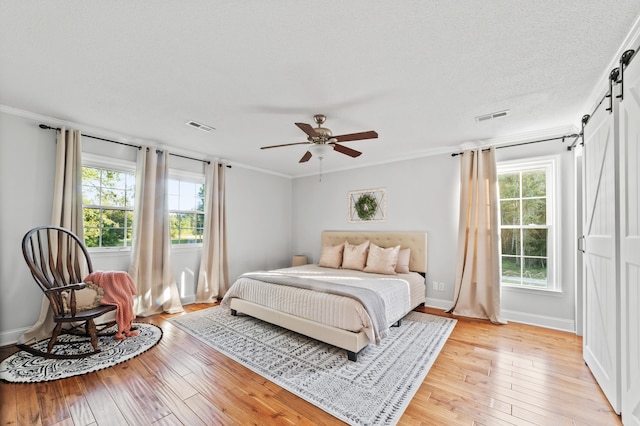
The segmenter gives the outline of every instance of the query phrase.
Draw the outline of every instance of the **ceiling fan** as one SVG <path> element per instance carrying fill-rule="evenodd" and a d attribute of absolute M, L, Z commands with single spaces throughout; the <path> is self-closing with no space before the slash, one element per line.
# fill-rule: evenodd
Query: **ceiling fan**
<path fill-rule="evenodd" d="M 337 143 L 377 138 L 378 134 L 374 131 L 370 131 L 339 135 L 333 136 L 331 130 L 321 126 L 326 120 L 326 116 L 322 114 L 315 114 L 314 119 L 318 126 L 314 129 L 311 125 L 304 123 L 295 123 L 301 130 L 307 134 L 307 142 L 292 143 L 261 147 L 261 149 L 267 149 L 294 145 L 311 144 L 308 150 L 299 161 L 300 163 L 307 162 L 314 154 L 321 159 L 332 149 L 336 151 L 354 158 L 359 156 L 362 153 Z"/>

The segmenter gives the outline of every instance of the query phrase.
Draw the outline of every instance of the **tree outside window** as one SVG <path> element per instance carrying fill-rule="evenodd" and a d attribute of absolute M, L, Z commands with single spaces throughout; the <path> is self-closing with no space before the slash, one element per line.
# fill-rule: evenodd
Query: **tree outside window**
<path fill-rule="evenodd" d="M 131 245 L 135 191 L 135 175 L 132 173 L 95 167 L 82 167 L 82 190 L 84 223 L 85 245 L 90 248 L 103 247 L 127 247 Z"/>
<path fill-rule="evenodd" d="M 500 199 L 502 283 L 507 285 L 546 289 L 552 287 L 550 272 L 550 265 L 553 239 L 550 209 L 552 200 L 550 188 L 551 162 L 547 164 L 529 165 L 519 169 L 514 165 L 506 170 L 502 169 L 498 175 Z"/>
<path fill-rule="evenodd" d="M 171 238 L 173 245 L 185 245 L 198 243 L 202 243 L 204 222 L 204 184 L 202 183 L 180 180 L 170 179 L 168 188 Z"/>

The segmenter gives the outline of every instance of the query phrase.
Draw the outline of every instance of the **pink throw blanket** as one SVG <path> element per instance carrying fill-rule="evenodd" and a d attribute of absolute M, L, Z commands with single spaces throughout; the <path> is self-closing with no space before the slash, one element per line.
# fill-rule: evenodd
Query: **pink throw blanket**
<path fill-rule="evenodd" d="M 118 332 L 114 335 L 114 339 L 120 340 L 127 337 L 136 336 L 139 332 L 131 330 L 132 322 L 135 317 L 133 309 L 133 300 L 132 296 L 136 294 L 136 290 L 134 282 L 132 278 L 128 273 L 121 271 L 96 271 L 86 276 L 83 282 L 91 282 L 101 287 L 104 291 L 104 295 L 101 301 L 101 304 L 116 306 L 116 321 L 118 328 Z"/>

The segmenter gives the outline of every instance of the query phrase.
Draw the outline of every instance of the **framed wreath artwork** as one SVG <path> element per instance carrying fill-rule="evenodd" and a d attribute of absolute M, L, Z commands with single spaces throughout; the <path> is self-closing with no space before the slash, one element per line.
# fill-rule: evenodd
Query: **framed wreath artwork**
<path fill-rule="evenodd" d="M 349 215 L 349 223 L 370 222 L 382 222 L 386 220 L 386 188 L 378 188 L 376 189 L 361 190 L 355 191 L 350 191 L 348 195 Z"/>

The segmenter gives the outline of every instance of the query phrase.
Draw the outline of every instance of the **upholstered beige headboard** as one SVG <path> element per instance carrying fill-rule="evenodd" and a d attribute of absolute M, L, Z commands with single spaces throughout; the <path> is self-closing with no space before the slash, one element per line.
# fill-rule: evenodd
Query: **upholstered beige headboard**
<path fill-rule="evenodd" d="M 383 231 L 323 231 L 321 239 L 322 246 L 329 245 L 336 245 L 347 241 L 351 244 L 361 244 L 367 240 L 381 247 L 391 247 L 399 245 L 403 248 L 411 248 L 411 254 L 409 266 L 410 270 L 425 273 L 427 272 L 427 232 L 405 232 Z"/>

